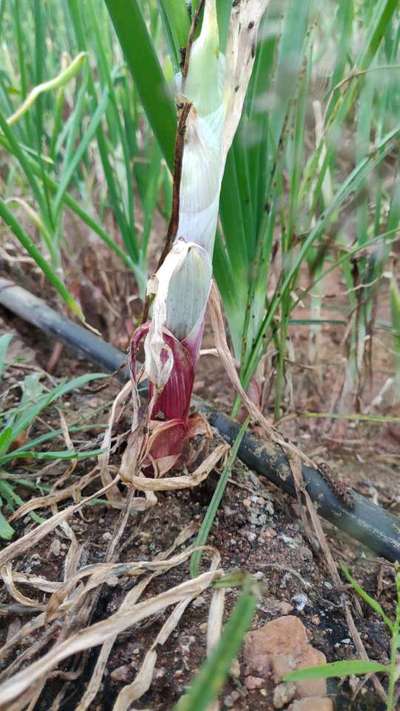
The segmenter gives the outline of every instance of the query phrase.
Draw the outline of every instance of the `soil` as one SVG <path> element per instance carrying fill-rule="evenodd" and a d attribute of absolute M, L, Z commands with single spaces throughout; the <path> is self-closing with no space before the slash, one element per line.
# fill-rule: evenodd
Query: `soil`
<path fill-rule="evenodd" d="M 246 570 L 257 578 L 261 595 L 252 629 L 285 613 L 299 616 L 309 632 L 312 644 L 331 661 L 357 657 L 339 600 L 340 592 L 333 584 L 323 558 L 314 552 L 302 527 L 297 503 L 236 461 L 208 542 L 220 552 L 223 570 Z M 337 476 L 363 494 L 400 515 L 398 425 L 351 422 L 339 428 L 323 418 L 306 417 L 293 412 L 279 423 L 283 434 L 296 441 L 305 452 L 328 460 Z M 189 523 L 201 523 L 218 480 L 218 467 L 203 484 L 193 489 L 158 494 L 158 503 L 147 512 L 131 514 L 119 552 L 118 561 L 150 560 L 170 546 L 180 531 Z M 155 678 L 149 691 L 135 704 L 135 708 L 170 711 L 190 683 L 205 658 L 207 621 L 211 593 L 205 592 L 190 605 L 166 644 L 159 647 Z M 108 661 L 101 688 L 91 707 L 94 711 L 111 710 L 120 689 L 133 680 L 167 615 L 163 613 L 129 629 L 118 637 Z M 347 564 L 355 577 L 389 614 L 393 613 L 395 599 L 393 567 L 326 523 L 324 526 L 334 558 Z M 321 337 L 319 360 L 313 373 L 298 366 L 293 368 L 294 396 L 297 411 L 329 410 L 330 398 L 339 373 L 338 345 L 343 334 L 327 326 Z M 29 368 L 46 369 L 53 351 L 53 344 L 29 326 L 0 309 L 0 334 L 14 329 L 13 362 L 2 385 L 3 405 L 11 406 L 18 395 L 18 382 Z M 102 562 L 121 513 L 106 503 L 99 502 L 68 520 L 83 550 L 80 565 Z M 105 422 L 119 386 L 112 377 L 100 391 L 96 382 L 66 398 L 61 408 L 68 424 L 84 419 L 93 424 L 93 430 L 79 436 L 80 445 L 100 446 L 97 425 Z M 79 674 L 71 680 L 61 674 L 50 679 L 34 707 L 35 711 L 48 711 L 62 688 L 64 693 L 60 709 L 75 710 L 93 671 L 99 648 L 95 648 L 78 660 L 66 660 L 58 669 L 69 673 L 83 663 Z M 13 562 L 14 571 L 31 573 L 53 581 L 63 580 L 65 558 L 70 544 L 59 527 L 30 551 Z M 268 678 L 260 689 L 247 689 L 243 651 L 221 694 L 221 707 L 247 711 L 254 709 L 273 710 L 273 680 Z M 353 602 L 353 617 L 370 659 L 388 661 L 390 639 L 384 625 L 365 604 Z M 215 355 L 202 357 L 195 390 L 225 412 L 230 410 L 232 391 Z M 49 466 L 20 460 L 12 464 L 13 475 L 52 486 L 64 476 L 63 487 L 80 480 L 94 464 L 80 461 L 69 475 L 67 462 Z M 328 683 L 328 691 L 337 709 L 384 709 L 369 679 L 359 689 L 354 680 Z M 117 610 L 133 579 L 124 575 L 102 586 L 91 621 L 99 621 Z M 1 639 L 2 643 L 37 613 L 27 608 L 22 613 L 5 587 L 0 591 Z M 125 301 L 118 324 L 102 319 L 103 334 L 122 348 L 127 346 L 134 307 Z M 52 377 L 69 377 L 96 369 L 64 348 L 53 369 Z M 144 596 L 152 596 L 190 578 L 187 562 L 154 579 Z M 57 407 L 49 408 L 35 424 L 31 436 L 60 425 Z M 386 346 L 378 360 L 372 391 L 378 393 L 390 369 Z M 31 647 L 38 638 L 35 632 L 13 649 L 8 664 Z M 29 515 L 14 523 L 17 539 L 36 526 Z M 42 603 L 48 601 L 48 594 L 21 585 L 21 591 Z M 294 338 L 296 351 L 305 354 L 305 339 L 300 328 Z M 239 593 L 235 589 L 228 591 L 225 612 L 226 619 Z M 28 500 L 32 493 L 20 484 L 17 490 L 23 500 Z M 122 448 L 114 452 L 111 463 L 119 465 Z M 122 434 L 129 429 L 129 418 L 118 426 Z M 204 347 L 212 347 L 212 335 L 208 329 Z M 85 489 L 85 494 L 95 492 L 99 481 Z M 71 497 L 58 505 L 59 510 L 71 503 Z M 396 411 L 391 404 L 384 412 L 395 415 Z M 38 513 L 47 518 L 51 512 L 42 508 Z M 57 640 L 55 632 L 44 649 Z M 219 442 L 215 432 L 213 446 Z"/>

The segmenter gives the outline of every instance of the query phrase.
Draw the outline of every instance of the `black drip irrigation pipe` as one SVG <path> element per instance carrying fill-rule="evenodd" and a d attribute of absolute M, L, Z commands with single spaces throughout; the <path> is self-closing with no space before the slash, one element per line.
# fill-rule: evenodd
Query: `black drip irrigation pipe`
<path fill-rule="evenodd" d="M 126 355 L 112 345 L 106 343 L 100 338 L 85 328 L 76 324 L 50 307 L 41 299 L 8 280 L 0 277 L 0 304 L 19 317 L 62 342 L 108 372 L 113 372 L 122 369 L 121 378 L 125 383 L 129 376 Z"/>
<path fill-rule="evenodd" d="M 393 562 L 400 561 L 400 520 L 355 492 L 351 492 L 351 505 L 344 503 L 334 492 L 318 470 L 303 464 L 302 472 L 307 489 L 321 516 L 381 556 Z M 0 305 L 68 346 L 108 372 L 114 372 L 121 381 L 125 382 L 129 376 L 126 355 L 86 329 L 74 323 L 51 308 L 42 300 L 6 279 L 0 278 Z M 250 468 L 292 496 L 296 495 L 292 474 L 287 457 L 280 446 L 272 442 L 264 442 L 250 433 L 245 433 L 238 451 L 238 457 Z M 196 399 L 195 403 L 207 416 L 211 424 L 227 442 L 233 443 L 239 431 L 239 425 L 227 416 L 214 410 L 208 404 Z"/>

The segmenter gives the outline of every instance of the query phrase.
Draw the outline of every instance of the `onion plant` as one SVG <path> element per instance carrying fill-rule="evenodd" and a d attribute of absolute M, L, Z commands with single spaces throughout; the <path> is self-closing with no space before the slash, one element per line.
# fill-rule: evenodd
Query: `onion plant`
<path fill-rule="evenodd" d="M 394 262 L 392 249 L 399 223 L 398 157 L 395 148 L 399 127 L 399 10 L 397 0 L 331 0 L 322 7 L 313 0 L 269 0 L 253 47 L 254 67 L 231 148 L 221 162 L 222 178 L 216 239 L 200 245 L 209 257 L 195 249 L 203 269 L 212 267 L 222 298 L 233 350 L 245 388 L 256 379 L 262 384 L 263 368 L 268 367 L 265 384 L 273 395 L 275 414 L 279 418 L 290 384 L 295 332 L 309 328 L 309 363 L 315 364 L 322 324 L 348 321 L 347 352 L 339 412 L 360 403 L 376 327 L 377 299 Z M 26 15 L 18 0 L 6 0 L 1 4 L 0 143 L 3 159 L 1 216 L 69 305 L 78 313 L 62 268 L 70 257 L 64 220 L 71 211 L 135 273 L 142 296 L 146 288 L 148 243 L 156 211 L 167 217 L 171 205 L 177 116 L 175 102 L 183 103 L 176 84 L 194 15 L 200 7 L 199 20 L 191 39 L 197 41 L 202 22 L 202 2 L 179 0 L 94 0 L 26 1 Z M 330 317 L 324 275 L 338 264 L 346 291 L 341 319 Z M 232 1 L 216 2 L 220 56 L 227 56 Z M 49 87 L 13 126 L 6 122 L 19 110 L 36 86 Z M 80 56 L 79 71 L 62 85 L 52 84 Z M 216 195 L 221 176 L 213 172 L 209 187 Z M 208 101 L 218 101 L 218 86 L 211 82 Z M 233 6 L 244 12 L 250 2 L 243 0 Z M 213 76 L 215 62 L 210 60 L 206 76 Z M 310 310 L 302 319 L 302 305 Z M 186 93 L 193 91 L 188 78 Z"/>
<path fill-rule="evenodd" d="M 259 22 L 267 3 L 248 1 L 231 10 L 225 53 L 221 52 L 216 0 L 206 0 L 200 33 L 192 43 L 189 38 L 181 74 L 176 77 L 178 102 L 180 112 L 175 157 L 173 213 L 168 236 L 175 239 L 170 250 L 148 286 L 148 294 L 153 297 L 152 319 L 135 332 L 132 344 L 132 370 L 135 375 L 137 349 L 144 337 L 145 362 L 144 371 L 150 383 L 150 416 L 152 420 L 161 415 L 166 420 L 155 427 L 147 454 L 153 461 L 166 458 L 168 467 L 180 455 L 185 438 L 191 431 L 189 411 L 195 371 L 203 333 L 205 313 L 212 281 L 212 258 L 218 218 L 220 193 L 226 158 L 241 115 L 244 99 L 254 60 L 254 50 Z"/>
<path fill-rule="evenodd" d="M 158 202 L 168 204 L 170 192 L 167 170 L 157 143 L 142 121 L 143 110 L 113 32 L 103 0 L 89 0 L 84 4 L 71 0 L 43 4 L 37 0 L 26 0 L 23 14 L 20 0 L 7 0 L 2 6 L 0 30 L 2 38 L 0 53 L 0 140 L 2 169 L 0 216 L 52 283 L 68 306 L 80 316 L 79 307 L 69 291 L 63 266 L 75 258 L 68 247 L 69 231 L 65 227 L 66 213 L 72 211 L 81 223 L 106 244 L 135 276 L 140 292 L 144 292 L 147 269 L 147 247 Z M 41 260 L 31 236 L 36 231 L 40 240 Z"/>
<path fill-rule="evenodd" d="M 396 1 L 329 3 L 322 14 L 312 0 L 300 4 L 292 0 L 283 3 L 271 1 L 267 7 L 255 51 L 255 66 L 235 139 L 227 157 L 221 191 L 219 228 L 213 256 L 213 269 L 223 300 L 235 356 L 239 362 L 242 382 L 247 388 L 266 352 L 275 353 L 272 363 L 275 376 L 275 414 L 279 416 L 286 387 L 292 325 L 310 326 L 314 344 L 323 323 L 336 321 L 323 316 L 324 294 L 323 275 L 337 263 L 341 265 L 345 278 L 355 276 L 354 263 L 361 269 L 366 260 L 376 270 L 362 275 L 376 284 L 362 291 L 350 280 L 348 310 L 352 325 L 350 336 L 354 342 L 365 342 L 380 278 L 390 258 L 390 248 L 398 227 L 396 166 L 392 178 L 379 186 L 376 206 L 371 213 L 372 189 L 380 178 L 386 156 L 391 152 L 399 132 L 397 102 L 399 14 Z M 138 85 L 157 80 L 157 90 L 145 101 L 148 119 L 160 114 L 171 115 L 171 99 L 167 84 L 152 65 L 139 67 L 134 38 L 128 31 L 130 14 L 141 12 L 137 2 L 106 1 L 131 71 Z M 180 52 L 188 36 L 189 19 L 184 2 L 164 2 L 160 3 L 171 63 L 178 72 Z M 231 2 L 217 4 L 220 47 L 226 42 Z M 294 312 L 311 291 L 311 313 L 307 319 L 296 318 Z M 351 130 L 359 135 L 343 157 L 344 143 L 336 139 Z M 358 236 L 354 241 L 348 207 L 356 197 L 354 215 L 358 214 Z M 171 155 L 171 142 L 166 135 L 158 137 L 166 158 Z M 352 295 L 366 304 L 361 311 L 362 330 Z M 303 275 L 306 269 L 310 280 L 305 291 Z M 350 348 L 349 369 L 355 362 Z M 318 100 L 314 100 L 317 86 L 321 87 Z M 343 158 L 349 167 L 343 176 Z M 157 66 L 156 51 L 150 55 Z M 144 43 L 153 41 L 148 33 Z M 358 348 L 358 364 L 363 351 Z"/>
<path fill-rule="evenodd" d="M 300 4 L 291 0 L 284 3 L 269 2 L 262 24 L 259 43 L 254 44 L 255 67 L 233 145 L 227 156 L 221 190 L 219 231 L 213 258 L 214 273 L 222 295 L 235 355 L 240 364 L 241 380 L 247 388 L 269 346 L 275 350 L 275 414 L 280 414 L 285 385 L 291 324 L 310 325 L 316 335 L 326 319 L 320 318 L 323 301 L 323 274 L 336 262 L 341 264 L 345 275 L 355 275 L 354 263 L 361 267 L 367 261 L 376 270 L 363 273 L 363 281 L 371 277 L 373 285 L 358 294 L 358 285 L 348 283 L 350 316 L 354 313 L 352 296 L 365 299 L 361 320 L 355 316 L 350 338 L 365 342 L 367 321 L 371 319 L 377 284 L 383 273 L 399 223 L 395 178 L 381 189 L 372 221 L 368 185 L 374 185 L 400 131 L 395 118 L 398 95 L 395 87 L 398 51 L 398 7 L 392 0 L 363 4 L 362 8 L 351 2 L 331 3 L 322 17 L 312 0 Z M 175 316 L 168 312 L 168 290 L 176 279 L 180 295 L 185 278 L 180 265 L 187 264 L 205 286 L 210 266 L 198 246 L 186 259 L 187 239 L 179 240 L 181 227 L 193 227 L 187 219 L 183 181 L 177 242 L 150 288 L 157 292 L 153 322 L 137 334 L 138 341 L 146 334 L 146 371 L 158 389 L 168 383 L 174 390 L 171 342 L 165 347 L 161 328 L 169 330 Z M 172 63 L 177 67 L 182 37 L 187 37 L 188 23 L 183 3 L 162 2 L 161 7 Z M 192 364 L 199 346 L 193 334 L 201 336 L 201 324 L 208 291 L 204 288 L 188 321 L 177 334 L 181 344 L 188 337 Z M 336 136 L 346 133 L 354 111 L 357 135 L 348 173 L 338 181 L 341 155 Z M 121 2 L 106 0 L 128 62 L 133 53 Z M 148 119 L 159 110 L 171 111 L 168 88 L 159 84 L 153 100 L 147 103 Z M 229 41 L 228 22 L 230 3 L 220 3 L 218 20 L 220 46 Z M 306 293 L 312 291 L 310 319 L 295 319 L 292 314 Z M 358 237 L 355 242 L 349 229 L 348 206 L 357 195 Z M 176 415 L 164 401 L 169 387 L 152 405 L 169 418 Z M 187 410 L 194 373 L 180 384 Z M 216 197 L 221 176 L 213 172 L 208 181 L 209 192 Z M 315 125 L 315 144 L 306 150 L 309 121 Z M 356 21 L 362 22 L 363 42 L 356 44 L 353 36 Z M 312 104 L 312 95 L 318 82 L 323 84 L 326 94 Z M 311 282 L 305 293 L 299 279 L 307 268 Z M 337 22 L 340 29 L 339 46 L 329 41 Z M 382 95 L 379 76 L 386 66 L 388 74 Z M 208 99 L 212 105 L 218 85 L 209 86 Z M 215 76 L 214 61 L 209 58 L 207 76 Z M 190 310 L 186 299 L 184 304 L 175 296 L 181 310 Z M 139 81 L 137 64 L 131 60 L 131 69 Z M 214 234 L 216 214 L 207 225 Z M 318 59 L 323 57 L 325 62 L 321 75 Z M 321 285 L 317 293 L 312 290 L 315 280 Z M 199 247 L 209 249 L 208 237 Z M 179 281 L 173 273 L 175 257 Z M 370 251 L 367 246 L 376 240 L 378 244 Z M 139 80 L 151 81 L 151 72 Z M 350 353 L 349 369 L 355 362 Z M 378 216 L 390 213 L 387 221 Z M 218 124 L 212 138 L 218 137 Z"/>

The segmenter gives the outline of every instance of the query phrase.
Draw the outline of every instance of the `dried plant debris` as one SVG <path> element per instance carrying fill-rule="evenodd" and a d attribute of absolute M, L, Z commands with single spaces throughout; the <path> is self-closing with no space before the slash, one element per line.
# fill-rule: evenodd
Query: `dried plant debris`
<path fill-rule="evenodd" d="M 273 489 L 263 485 L 241 465 L 237 464 L 212 530 L 209 546 L 202 551 L 207 565 L 196 579 L 188 580 L 189 560 L 193 550 L 189 541 L 198 531 L 197 521 L 213 486 L 209 478 L 195 489 L 166 491 L 149 511 L 139 512 L 101 507 L 90 510 L 86 498 L 63 519 L 57 514 L 48 520 L 45 537 L 31 537 L 32 544 L 3 551 L 1 572 L 8 596 L 10 610 L 7 615 L 9 634 L 0 651 L 0 698 L 4 708 L 50 708 L 57 698 L 60 705 L 72 696 L 75 709 L 106 708 L 100 699 L 107 688 L 108 708 L 149 708 L 160 711 L 172 708 L 190 682 L 206 654 L 213 650 L 236 594 L 210 588 L 226 569 L 243 568 L 255 574 L 262 588 L 253 629 L 288 613 L 300 618 L 313 637 L 313 646 L 329 659 L 358 655 L 337 602 L 340 592 L 310 547 L 287 499 L 277 499 Z M 256 683 L 240 658 L 223 694 L 239 709 L 266 707 L 283 692 L 270 677 Z M 355 624 L 371 658 L 385 654 L 386 637 L 378 624 L 354 609 Z M 39 550 L 43 561 L 39 568 L 31 567 Z M 50 550 L 57 539 L 63 547 L 54 546 L 54 553 Z M 18 614 L 11 612 L 12 605 L 18 605 Z M 57 567 L 48 567 L 55 558 Z"/>
<path fill-rule="evenodd" d="M 156 617 L 169 608 L 173 608 L 148 651 L 135 681 L 122 689 L 115 706 L 119 709 L 128 708 L 131 703 L 142 696 L 151 684 L 157 658 L 156 648 L 164 643 L 174 630 L 188 605 L 222 574 L 219 552 L 210 547 L 204 547 L 203 553 L 210 558 L 209 570 L 194 579 L 181 582 L 163 592 L 143 599 L 143 594 L 154 578 L 186 563 L 195 549 L 188 547 L 180 553 L 175 553 L 194 533 L 193 525 L 189 525 L 178 536 L 170 548 L 150 561 L 130 561 L 126 563 L 100 563 L 79 568 L 80 550 L 73 535 L 65 564 L 70 574 L 63 582 L 55 583 L 38 576 L 14 576 L 10 561 L 2 565 L 1 574 L 10 596 L 20 605 L 36 610 L 40 613 L 8 640 L 0 651 L 0 656 L 10 658 L 16 645 L 30 634 L 42 630 L 42 636 L 22 655 L 15 659 L 2 675 L 3 680 L 0 686 L 0 701 L 3 708 L 9 708 L 9 704 L 23 695 L 23 708 L 31 692 L 32 698 L 36 697 L 36 682 L 42 686 L 53 676 L 53 671 L 63 660 L 102 644 L 95 668 L 79 708 L 84 709 L 89 707 L 99 688 L 108 658 L 118 634 L 147 619 Z M 117 584 L 121 577 L 138 580 L 123 598 L 116 612 L 93 624 L 84 612 L 91 595 L 102 585 L 111 581 Z M 16 580 L 40 591 L 52 593 L 45 603 L 39 602 L 19 592 Z M 214 603 L 211 608 L 211 624 L 219 630 L 223 605 Z M 60 514 L 56 514 L 47 523 L 44 536 L 60 524 Z M 12 560 L 27 549 L 24 545 L 13 548 L 4 559 Z M 25 667 L 24 663 L 43 649 L 44 653 Z M 48 650 L 48 644 L 56 629 L 60 631 Z M 82 508 L 87 500 L 72 508 L 76 511 Z M 220 604 L 221 593 L 217 590 L 214 594 Z M 36 535 L 32 545 L 39 539 Z"/>

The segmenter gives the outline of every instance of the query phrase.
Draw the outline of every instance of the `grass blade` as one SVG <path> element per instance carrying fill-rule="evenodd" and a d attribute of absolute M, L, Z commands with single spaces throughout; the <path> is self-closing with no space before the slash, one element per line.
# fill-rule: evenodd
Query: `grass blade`
<path fill-rule="evenodd" d="M 0 379 L 1 379 L 7 366 L 6 361 L 6 357 L 9 346 L 14 334 L 3 334 L 0 338 Z"/>
<path fill-rule="evenodd" d="M 176 68 L 178 69 L 181 59 L 180 54 L 180 50 L 186 47 L 190 26 L 190 22 L 185 0 L 160 0 L 160 3 L 168 29 L 174 49 Z"/>
<path fill-rule="evenodd" d="M 8 522 L 4 516 L 0 508 L 0 539 L 7 540 L 11 540 L 14 534 L 14 530 Z M 2 501 L 0 498 L 0 507 L 2 506 Z"/>
<path fill-rule="evenodd" d="M 4 201 L 0 197 L 0 216 L 11 230 L 28 253 L 34 260 L 40 269 L 41 269 L 48 280 L 55 288 L 61 297 L 74 314 L 84 321 L 84 315 L 78 303 L 54 270 L 43 256 L 40 251 L 10 211 Z"/>
<path fill-rule="evenodd" d="M 59 212 L 64 194 L 69 184 L 76 169 L 87 149 L 99 126 L 100 122 L 107 107 L 109 97 L 108 88 L 105 89 L 95 112 L 92 117 L 90 122 L 79 145 L 75 150 L 73 156 L 66 169 L 58 189 L 54 202 L 54 210 L 56 214 Z"/>
<path fill-rule="evenodd" d="M 154 46 L 146 25 L 143 13 L 137 0 L 105 0 L 109 12 L 121 45 L 124 55 L 138 91 L 149 122 L 162 150 L 168 164 L 172 170 L 173 163 L 176 125 L 176 114 L 173 100 L 168 89 Z"/>
<path fill-rule="evenodd" d="M 325 679 L 337 677 L 342 678 L 348 676 L 382 672 L 388 673 L 389 669 L 388 666 L 377 662 L 365 660 L 347 660 L 345 661 L 339 661 L 317 666 L 300 669 L 285 675 L 284 678 L 285 681 L 296 681 L 312 679 Z"/>
<path fill-rule="evenodd" d="M 104 373 L 89 373 L 72 379 L 66 382 L 61 383 L 49 392 L 38 398 L 36 402 L 28 407 L 24 407 L 21 413 L 17 416 L 16 420 L 12 423 L 14 439 L 28 428 L 39 414 L 47 407 L 60 398 L 73 391 L 82 387 L 92 381 L 107 377 Z"/>
<path fill-rule="evenodd" d="M 23 103 L 15 113 L 7 119 L 8 124 L 12 125 L 18 122 L 23 115 L 30 109 L 37 100 L 40 95 L 48 91 L 56 90 L 62 88 L 72 79 L 78 74 L 86 58 L 86 53 L 81 52 L 72 62 L 55 77 L 52 79 L 42 83 L 33 88 Z"/>
<path fill-rule="evenodd" d="M 251 590 L 252 583 L 250 575 L 229 619 L 224 628 L 220 641 L 200 670 L 189 691 L 176 705 L 174 711 L 206 711 L 213 700 L 217 697 L 223 686 L 226 677 L 239 649 L 244 636 L 249 628 L 255 612 L 257 603 L 256 594 Z"/>
<path fill-rule="evenodd" d="M 342 564 L 341 569 L 343 573 L 355 591 L 359 596 L 377 615 L 381 617 L 392 633 L 393 630 L 393 623 L 388 617 L 381 606 L 378 601 L 371 597 L 358 583 L 351 575 L 347 567 Z"/>
<path fill-rule="evenodd" d="M 249 418 L 246 418 L 238 433 L 230 451 L 229 456 L 214 493 L 209 505 L 195 542 L 195 546 L 201 546 L 205 545 L 219 506 L 223 496 L 232 467 L 235 461 L 240 444 L 249 424 Z M 199 573 L 201 558 L 201 551 L 196 551 L 192 556 L 190 566 L 190 570 L 192 577 L 196 577 Z"/>

